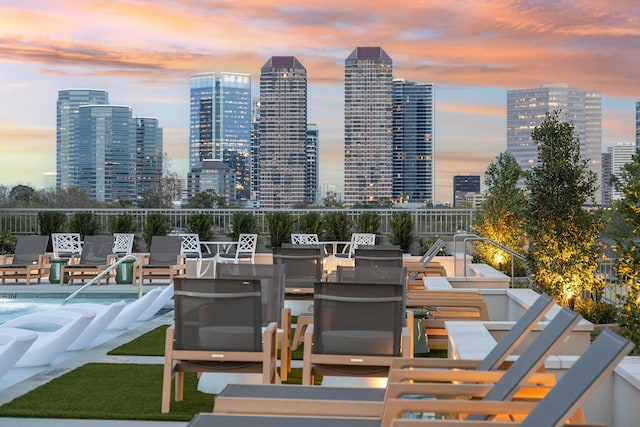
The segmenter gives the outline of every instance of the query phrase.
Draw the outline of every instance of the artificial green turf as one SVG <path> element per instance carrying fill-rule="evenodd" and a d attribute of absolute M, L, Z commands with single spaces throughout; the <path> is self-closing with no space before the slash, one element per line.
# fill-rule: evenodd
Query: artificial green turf
<path fill-rule="evenodd" d="M 165 335 L 168 325 L 163 325 L 131 341 L 112 350 L 107 354 L 112 355 L 121 355 L 144 356 L 164 356 Z"/>

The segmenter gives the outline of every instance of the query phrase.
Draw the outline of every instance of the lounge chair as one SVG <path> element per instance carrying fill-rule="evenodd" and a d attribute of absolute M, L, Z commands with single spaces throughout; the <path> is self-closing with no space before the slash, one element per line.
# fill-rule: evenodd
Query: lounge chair
<path fill-rule="evenodd" d="M 134 322 L 138 320 L 141 316 L 153 303 L 160 295 L 164 291 L 160 286 L 152 289 L 136 300 L 127 304 L 111 323 L 107 327 L 108 331 L 122 330 L 126 329 Z"/>
<path fill-rule="evenodd" d="M 94 313 L 95 317 L 91 322 L 78 336 L 72 344 L 67 347 L 66 351 L 77 351 L 91 348 L 96 339 L 113 321 L 126 306 L 126 301 L 119 301 L 108 305 L 93 303 L 74 303 L 63 306 L 60 310 L 65 310 L 86 313 Z"/>
<path fill-rule="evenodd" d="M 356 417 L 360 418 L 368 417 L 372 426 L 390 425 L 392 419 L 400 416 L 404 404 L 410 400 L 415 403 L 412 408 L 414 412 L 427 412 L 419 404 L 429 400 L 413 399 L 419 396 L 432 397 L 450 397 L 455 396 L 481 398 L 483 402 L 501 401 L 513 398 L 523 385 L 540 382 L 530 379 L 534 376 L 554 378 L 549 374 L 535 374 L 545 359 L 580 319 L 576 313 L 563 309 L 558 313 L 553 327 L 548 327 L 537 337 L 535 342 L 518 359 L 507 371 L 498 372 L 458 371 L 418 369 L 414 370 L 405 369 L 397 370 L 400 376 L 393 370 L 394 382 L 391 377 L 384 400 L 376 404 L 371 401 L 359 401 L 355 400 L 338 402 L 332 397 L 321 402 L 316 399 L 299 399 L 294 403 L 290 398 L 288 409 L 281 407 L 281 412 L 276 412 L 274 403 L 277 399 L 253 399 L 251 411 L 270 408 L 265 414 L 283 415 L 295 414 L 300 422 L 307 419 L 300 416 L 322 416 L 320 410 L 332 410 L 332 415 L 336 415 L 336 409 L 346 413 L 345 418 Z M 480 384 L 445 384 L 444 381 L 473 381 Z M 255 422 L 261 417 L 246 419 L 249 425 L 269 425 Z M 215 412 L 225 411 L 218 395 Z M 537 396 L 542 397 L 548 391 L 548 387 L 542 387 Z M 431 376 L 436 383 L 419 383 L 414 381 L 429 381 Z M 528 398 L 531 394 L 530 389 L 525 389 Z M 411 395 L 412 399 L 402 399 L 406 395 Z M 324 387 L 317 387 L 321 394 Z M 447 412 L 439 408 L 435 412 Z M 410 382 L 402 383 L 403 377 Z M 549 380 L 542 378 L 548 386 Z M 442 400 L 438 399 L 432 407 Z M 495 381 L 494 385 L 488 384 Z"/>
<path fill-rule="evenodd" d="M 18 328 L 0 328 L 0 377 L 10 370 L 36 340 L 38 336 L 36 332 Z"/>
<path fill-rule="evenodd" d="M 282 381 L 286 381 L 291 368 L 291 309 L 284 306 L 285 278 L 286 265 L 254 264 L 219 264 L 216 270 L 217 278 L 226 279 L 260 280 L 262 285 L 262 319 L 264 328 L 274 321 L 278 324 L 279 332 L 280 366 L 280 376 Z"/>
<path fill-rule="evenodd" d="M 146 278 L 150 283 L 155 279 L 163 279 L 172 282 L 174 275 L 180 274 L 185 272 L 185 256 L 181 254 L 181 248 L 182 238 L 179 236 L 153 236 L 152 238 L 148 256 L 144 256 L 142 260 L 142 272 L 143 282 Z M 133 277 L 138 277 L 138 263 L 134 263 L 134 268 Z"/>
<path fill-rule="evenodd" d="M 323 282 L 315 284 L 314 295 L 314 324 L 305 331 L 302 384 L 307 385 L 313 384 L 314 375 L 386 377 L 393 357 L 410 357 L 411 345 L 411 335 L 405 327 L 406 312 L 405 287 L 401 284 L 373 283 L 338 283 Z"/>
<path fill-rule="evenodd" d="M 173 297 L 174 293 L 174 284 L 170 284 L 163 288 L 159 288 L 162 290 L 155 299 L 149 303 L 146 304 L 146 309 L 134 320 L 139 321 L 146 321 L 150 319 L 154 316 L 164 307 L 166 306 Z"/>
<path fill-rule="evenodd" d="M 590 394 L 609 376 L 620 361 L 634 347 L 629 341 L 607 330 L 600 335 L 548 392 L 540 401 L 499 401 L 486 398 L 479 400 L 467 400 L 419 399 L 414 398 L 423 395 L 431 395 L 433 384 L 411 384 L 410 393 L 415 393 L 411 399 L 395 398 L 386 400 L 382 416 L 365 418 L 326 416 L 281 415 L 213 414 L 199 414 L 190 422 L 189 427 L 232 427 L 244 425 L 259 426 L 288 426 L 303 425 L 332 427 L 337 426 L 357 426 L 378 427 L 382 426 L 405 427 L 421 426 L 496 427 L 516 426 L 533 427 L 550 427 L 563 426 L 568 420 L 585 423 L 580 416 L 580 409 Z M 447 414 L 453 413 L 478 415 L 485 417 L 497 414 L 504 414 L 508 416 L 525 416 L 521 422 L 413 419 L 401 418 L 408 412 Z M 501 381 L 512 376 L 511 371 L 515 369 L 515 364 L 502 376 Z M 303 405 L 294 405 L 290 402 L 291 414 Z M 324 406 L 325 413 L 334 410 L 334 405 Z M 460 388 L 468 386 L 461 383 Z M 492 389 L 498 387 L 499 381 Z"/>
<path fill-rule="evenodd" d="M 271 397 L 267 405 L 273 412 L 289 407 L 296 401 L 296 407 L 308 408 L 307 414 L 317 413 L 326 400 L 340 400 L 348 402 L 342 412 L 335 412 L 339 409 L 332 405 L 336 415 L 356 415 L 354 403 L 368 402 L 371 408 L 365 408 L 365 413 L 375 412 L 380 413 L 380 406 L 384 400 L 385 389 L 329 387 L 324 386 L 311 388 L 304 386 L 296 386 L 278 387 L 258 385 L 240 385 L 230 384 L 216 398 L 215 412 L 257 413 L 254 411 L 264 411 L 258 405 L 263 397 Z M 409 368 L 460 369 L 474 369 L 478 371 L 493 371 L 501 368 L 507 358 L 527 337 L 530 332 L 554 304 L 554 299 L 547 295 L 541 295 L 482 360 L 464 360 L 429 358 L 398 358 L 393 360 L 391 367 L 392 371 Z M 297 399 L 305 399 L 310 402 L 298 402 Z"/>
<path fill-rule="evenodd" d="M 35 331 L 38 336 L 36 340 L 16 363 L 15 367 L 25 367 L 44 366 L 49 364 L 58 356 L 64 352 L 91 322 L 95 316 L 95 313 L 83 313 L 59 310 L 50 310 L 48 311 L 32 313 L 6 321 L 0 327 L 4 333 L 9 333 L 10 328 L 17 328 Z"/>
<path fill-rule="evenodd" d="M 18 236 L 15 250 L 13 255 L 6 256 L 7 260 L 0 267 L 0 276 L 4 285 L 6 279 L 12 279 L 16 281 L 20 279 L 25 279 L 28 286 L 32 279 L 36 279 L 37 283 L 41 283 L 41 278 L 49 271 L 49 267 L 46 262 L 46 252 L 49 236 L 29 235 Z"/>
<path fill-rule="evenodd" d="M 82 251 L 79 258 L 75 255 L 70 258 L 69 262 L 61 267 L 60 284 L 63 285 L 66 278 L 71 285 L 75 279 L 79 279 L 83 282 L 87 279 L 91 279 L 97 276 L 103 271 L 114 261 L 116 257 L 113 253 L 113 236 L 85 236 Z M 109 275 L 105 276 L 106 283 L 109 283 Z"/>
<path fill-rule="evenodd" d="M 446 271 L 441 263 L 433 263 L 432 261 L 446 243 L 441 239 L 437 239 L 425 252 L 420 259 L 419 262 L 414 265 L 413 263 L 408 263 L 408 267 L 411 281 L 423 276 L 433 275 L 442 276 L 446 276 Z"/>
<path fill-rule="evenodd" d="M 176 277 L 174 282 L 175 316 L 174 326 L 168 328 L 166 333 L 161 412 L 165 413 L 170 411 L 172 377 L 175 378 L 175 399 L 178 401 L 183 399 L 183 382 L 184 372 L 250 372 L 261 373 L 264 384 L 279 382 L 277 371 L 277 323 L 270 323 L 263 331 L 262 322 L 262 287 L 259 280 L 211 279 Z"/>
<path fill-rule="evenodd" d="M 403 253 L 399 246 L 393 245 L 375 245 L 373 246 L 361 246 L 356 248 L 353 256 L 355 266 L 370 267 L 403 267 Z"/>
<path fill-rule="evenodd" d="M 279 247 L 273 248 L 273 264 L 279 265 L 281 264 L 286 265 L 285 288 L 285 294 L 293 297 L 310 298 L 314 291 L 315 283 L 322 280 L 324 254 L 321 247 L 312 245 L 300 245 L 296 247 Z"/>

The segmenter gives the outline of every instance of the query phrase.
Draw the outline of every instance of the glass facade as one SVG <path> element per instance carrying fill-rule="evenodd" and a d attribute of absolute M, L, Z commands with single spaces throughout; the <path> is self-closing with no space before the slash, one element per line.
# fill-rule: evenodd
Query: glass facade
<path fill-rule="evenodd" d="M 319 200 L 318 188 L 319 168 L 319 131 L 316 124 L 308 124 L 307 129 L 307 138 L 305 148 L 306 159 L 305 168 L 305 201 L 309 204 L 316 204 Z"/>
<path fill-rule="evenodd" d="M 307 76 L 306 69 L 295 57 L 289 56 L 271 57 L 261 69 L 260 87 L 259 154 L 259 199 L 261 208 L 289 208 L 305 202 L 305 173 L 306 157 L 305 148 L 307 140 Z"/>
<path fill-rule="evenodd" d="M 160 127 L 157 119 L 138 117 L 136 120 L 136 186 L 137 202 L 142 201 L 146 195 L 151 193 L 160 183 L 160 179 L 163 174 L 163 133 Z"/>
<path fill-rule="evenodd" d="M 392 162 L 393 154 L 392 127 L 392 60 L 381 47 L 357 47 L 347 58 L 345 62 L 344 176 L 344 194 L 346 207 L 350 207 L 357 203 L 365 203 L 392 198 Z"/>
<path fill-rule="evenodd" d="M 88 194 L 91 199 L 103 202 L 127 201 L 136 202 L 136 122 L 132 115 L 132 108 L 125 106 L 101 105 L 88 105 L 79 107 L 79 114 L 77 138 L 77 159 L 76 163 L 78 179 L 77 187 Z"/>
<path fill-rule="evenodd" d="M 251 137 L 251 79 L 249 74 L 220 72 L 222 73 L 209 73 L 192 76 L 190 80 L 190 126 L 189 149 L 189 170 L 199 166 L 203 160 L 223 160 L 225 150 L 237 151 L 249 161 Z M 249 177 L 238 177 L 242 182 Z M 249 163 L 243 168 L 248 170 Z"/>
<path fill-rule="evenodd" d="M 579 138 L 582 158 L 588 161 L 589 169 L 598 175 L 596 201 L 601 204 L 602 200 L 601 188 L 602 184 L 602 125 L 601 96 L 599 92 L 572 88 L 565 84 L 552 84 L 533 89 L 508 90 L 507 95 L 507 151 L 514 156 L 524 171 L 530 170 L 537 161 L 537 146 L 531 138 L 531 131 L 545 119 L 547 113 L 556 110 L 561 112 L 560 119 L 571 122 L 574 126 L 574 135 Z"/>
<path fill-rule="evenodd" d="M 392 196 L 394 200 L 400 200 L 406 202 L 433 202 L 434 180 L 434 85 L 430 83 L 422 84 L 398 79 L 393 81 L 393 173 Z"/>
<path fill-rule="evenodd" d="M 78 186 L 77 163 L 77 152 L 78 144 L 76 140 L 76 132 L 78 127 L 79 113 L 79 107 L 83 105 L 103 105 L 108 104 L 108 93 L 102 90 L 82 89 L 75 89 L 71 90 L 59 90 L 56 108 L 56 190 L 66 190 Z"/>

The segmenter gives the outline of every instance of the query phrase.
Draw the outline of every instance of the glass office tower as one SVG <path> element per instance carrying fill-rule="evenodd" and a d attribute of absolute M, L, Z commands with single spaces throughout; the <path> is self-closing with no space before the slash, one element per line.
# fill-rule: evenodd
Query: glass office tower
<path fill-rule="evenodd" d="M 76 187 L 88 194 L 91 199 L 109 203 L 117 201 L 136 201 L 136 122 L 132 115 L 132 108 L 125 106 L 101 105 L 87 105 L 79 107 L 77 135 L 77 153 L 76 166 L 78 181 Z"/>
<path fill-rule="evenodd" d="M 78 126 L 79 112 L 79 107 L 83 105 L 103 105 L 108 104 L 108 92 L 103 90 L 83 89 L 58 90 L 58 97 L 56 107 L 56 190 L 67 190 L 77 186 L 78 182 L 77 167 L 77 154 L 78 144 L 76 140 L 76 131 Z"/>
<path fill-rule="evenodd" d="M 366 203 L 392 198 L 392 157 L 393 152 L 392 139 L 392 60 L 381 47 L 358 47 L 346 58 L 345 65 L 344 176 L 344 190 L 345 204 L 350 207 L 357 203 Z"/>
<path fill-rule="evenodd" d="M 237 151 L 249 161 L 251 137 L 251 79 L 249 74 L 218 72 L 220 73 L 208 73 L 192 76 L 190 80 L 190 126 L 189 149 L 189 171 L 196 167 L 201 167 L 201 162 L 205 160 L 223 160 L 225 150 Z M 244 177 L 238 177 L 239 181 L 244 182 L 250 178 Z M 249 170 L 249 164 L 244 169 Z"/>
<path fill-rule="evenodd" d="M 293 56 L 274 56 L 267 61 L 261 69 L 260 86 L 259 155 L 259 199 L 261 208 L 287 208 L 305 202 L 305 173 L 306 157 L 305 148 L 307 140 L 307 75 L 305 67 Z"/>
<path fill-rule="evenodd" d="M 537 146 L 531 138 L 531 131 L 545 119 L 546 113 L 556 110 L 561 111 L 560 119 L 574 124 L 574 135 L 580 139 L 580 150 L 582 158 L 588 161 L 589 169 L 598 175 L 596 202 L 602 203 L 601 189 L 602 167 L 601 163 L 602 139 L 602 127 L 601 96 L 599 92 L 573 88 L 565 84 L 551 84 L 533 89 L 508 90 L 507 95 L 507 151 L 514 156 L 524 171 L 530 170 L 537 161 Z"/>
<path fill-rule="evenodd" d="M 151 194 L 161 184 L 161 180 L 163 173 L 163 132 L 156 118 L 136 117 L 136 186 L 137 202 L 142 201 L 147 194 Z"/>
<path fill-rule="evenodd" d="M 392 199 L 407 202 L 433 202 L 434 180 L 434 87 L 432 83 L 421 84 L 396 78 L 393 82 L 393 190 Z"/>

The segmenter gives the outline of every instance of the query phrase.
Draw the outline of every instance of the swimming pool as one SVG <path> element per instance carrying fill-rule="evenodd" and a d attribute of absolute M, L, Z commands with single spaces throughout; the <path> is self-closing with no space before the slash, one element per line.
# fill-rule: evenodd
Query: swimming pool
<path fill-rule="evenodd" d="M 64 294 L 37 294 L 33 295 L 22 295 L 15 297 L 0 296 L 0 325 L 10 319 L 16 318 L 34 312 L 60 308 L 64 307 L 62 303 L 68 295 Z M 97 294 L 93 293 L 84 295 L 80 294 L 66 304 L 69 305 L 75 303 L 97 303 L 107 305 L 123 300 L 128 303 L 137 299 L 137 295 L 133 294 Z"/>

